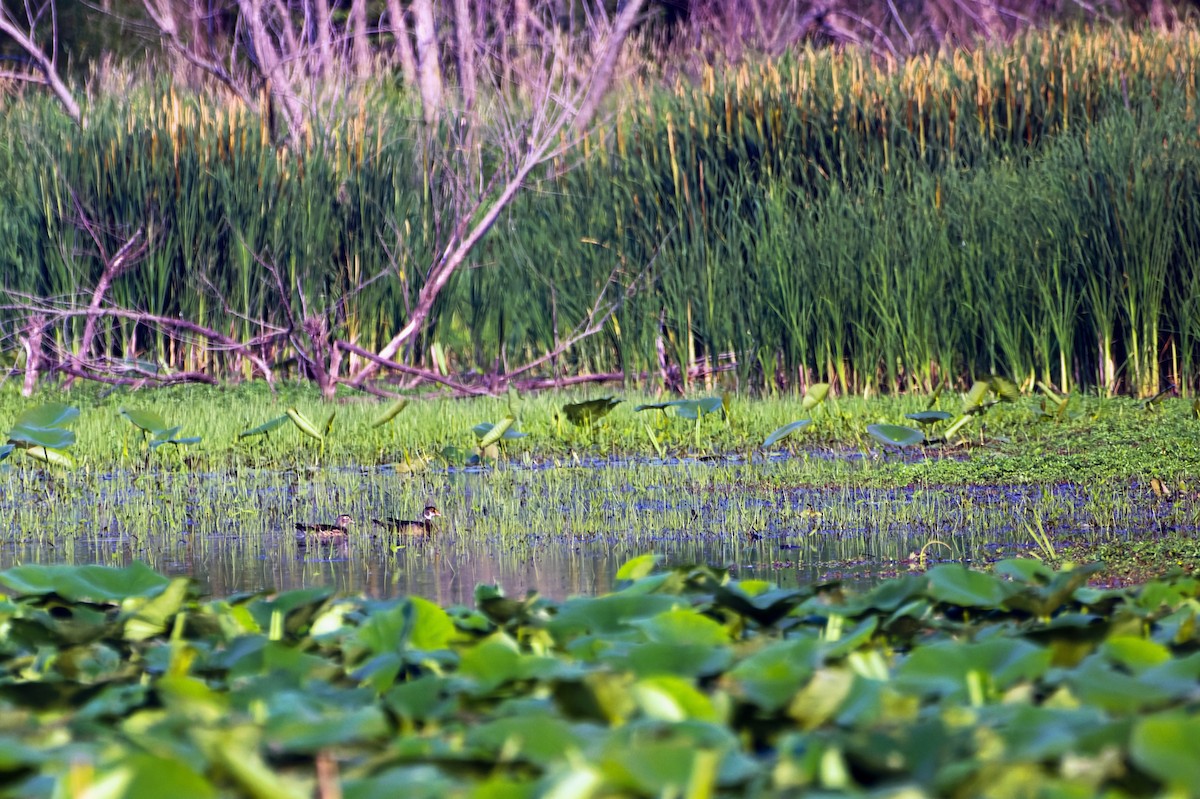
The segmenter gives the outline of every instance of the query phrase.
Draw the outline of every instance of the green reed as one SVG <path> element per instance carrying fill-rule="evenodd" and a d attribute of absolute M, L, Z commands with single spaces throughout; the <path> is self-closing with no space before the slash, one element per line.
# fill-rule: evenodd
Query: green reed
<path fill-rule="evenodd" d="M 442 294 L 424 336 L 403 356 L 420 362 L 435 342 L 461 370 L 513 369 L 565 339 L 600 296 L 613 301 L 627 285 L 637 288 L 601 333 L 579 344 L 547 369 L 561 376 L 588 371 L 657 377 L 659 345 L 673 365 L 733 365 L 739 383 L 770 390 L 828 380 L 845 393 L 922 389 L 995 371 L 1023 380 L 1151 394 L 1170 382 L 1189 392 L 1200 382 L 1200 320 L 1194 311 L 1199 226 L 1195 105 L 1200 34 L 1159 35 L 1109 31 L 1035 31 L 1004 45 L 885 63 L 851 51 L 804 51 L 671 85 L 649 85 L 618 98 L 612 131 L 537 175 Z M 95 97 L 85 131 L 71 125 L 43 98 L 13 102 L 0 125 L 0 194 L 8 211 L 0 224 L 0 256 L 12 290 L 53 299 L 89 291 L 103 265 L 80 219 L 86 216 L 109 254 L 140 227 L 153 243 L 147 257 L 115 282 L 111 299 L 127 307 L 194 320 L 244 341 L 290 323 L 283 308 L 323 319 L 332 335 L 375 349 L 403 325 L 432 256 L 444 243 L 450 203 L 437 149 L 420 151 L 401 100 L 382 94 L 348 110 L 333 136 L 290 151 L 275 148 L 256 114 L 167 84 L 146 82 L 124 98 Z M 101 331 L 105 351 L 225 374 L 245 365 L 198 342 L 170 343 L 129 321 L 113 321 Z M 288 374 L 302 376 L 291 342 L 280 338 L 269 355 Z M 82 318 L 60 330 L 67 350 L 78 345 Z M 0 316 L 8 336 L 23 319 L 14 311 Z"/>

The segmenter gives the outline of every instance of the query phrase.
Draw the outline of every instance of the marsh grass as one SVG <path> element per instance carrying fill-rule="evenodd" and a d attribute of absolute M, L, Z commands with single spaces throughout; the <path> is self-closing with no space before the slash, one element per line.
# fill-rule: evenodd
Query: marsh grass
<path fill-rule="evenodd" d="M 435 456 L 446 443 L 470 444 L 479 419 L 498 418 L 510 407 L 508 399 L 415 401 L 387 426 L 376 426 L 383 402 L 353 400 L 337 407 L 338 432 L 324 452 L 307 437 L 285 425 L 269 439 L 235 440 L 249 422 L 277 414 L 276 403 L 310 409 L 316 418 L 329 412 L 307 388 L 276 397 L 257 390 L 234 392 L 192 388 L 138 395 L 138 406 L 204 433 L 202 442 L 143 463 L 140 453 L 124 454 L 117 439 L 127 424 L 117 410 L 128 398 L 71 393 L 80 410 L 76 470 L 41 470 L 22 463 L 0 470 L 0 529 L 7 531 L 0 552 L 2 562 L 146 562 L 158 569 L 201 576 L 215 593 L 327 583 L 378 594 L 418 591 L 445 601 L 466 601 L 476 581 L 569 593 L 611 587 L 605 567 L 639 551 L 662 551 L 672 563 L 708 562 L 798 583 L 835 575 L 862 580 L 908 568 L 913 552 L 926 551 L 926 558 L 985 562 L 1035 546 L 1027 530 L 1040 529 L 1054 548 L 1090 546 L 1113 536 L 1190 535 L 1197 529 L 1196 456 L 1178 442 L 1193 423 L 1181 401 L 1167 400 L 1153 415 L 1131 400 L 1079 399 L 1080 415 L 1074 421 L 1044 422 L 1032 398 L 994 408 L 983 447 L 927 447 L 913 454 L 882 455 L 861 431 L 877 420 L 895 420 L 929 403 L 919 396 L 864 401 L 830 398 L 806 431 L 802 447 L 765 455 L 756 447 L 765 433 L 804 412 L 800 398 L 749 402 L 732 399 L 727 420 L 716 413 L 700 416 L 703 453 L 695 453 L 695 421 L 660 415 L 656 433 L 672 452 L 666 459 L 648 450 L 634 396 L 586 431 L 554 424 L 564 397 L 545 395 L 522 400 L 516 409 L 527 438 L 513 440 L 506 458 L 485 466 L 447 465 Z M 431 501 L 446 514 L 432 540 L 374 540 L 371 517 L 414 518 Z M 344 512 L 356 520 L 348 547 L 297 549 L 294 521 L 330 522 Z M 1169 503 L 1148 488 L 1148 473 L 1178 489 Z M 426 468 L 409 468 L 418 453 L 433 456 Z"/>
<path fill-rule="evenodd" d="M 513 365 L 552 349 L 582 317 L 618 267 L 623 280 L 640 274 L 639 288 L 602 331 L 557 359 L 556 374 L 596 371 L 657 375 L 659 339 L 672 365 L 732 365 L 741 384 L 769 392 L 829 381 L 845 392 L 925 390 L 998 371 L 1017 381 L 1152 395 L 1169 382 L 1191 392 L 1200 358 L 1194 288 L 1200 278 L 1195 102 L 1200 35 L 1188 27 L 1167 35 L 1112 29 L 1031 31 L 1004 45 L 922 56 L 891 65 L 850 50 L 804 51 L 668 84 L 631 87 L 614 114 L 613 135 L 538 175 L 448 286 L 419 345 L 406 356 L 466 372 Z M 364 103 L 352 125 L 304 152 L 278 151 L 265 139 L 262 120 L 241 108 L 153 81 L 122 97 L 94 97 L 86 130 L 68 123 L 44 97 L 13 102 L 0 124 L 1 261 L 8 289 L 58 303 L 94 285 L 103 265 L 77 220 L 76 198 L 111 250 L 141 225 L 155 242 L 149 258 L 113 284 L 111 300 L 126 307 L 190 318 L 246 341 L 282 319 L 285 300 L 324 319 L 332 333 L 374 350 L 402 325 L 440 238 L 436 219 L 447 215 L 424 186 L 414 135 L 387 96 Z M 237 359 L 196 342 L 171 344 L 128 322 L 114 322 L 101 333 L 104 352 L 228 376 L 239 372 Z M 77 346 L 82 320 L 57 332 L 66 352 Z M 687 392 L 717 390 L 710 374 Z M 0 314 L 10 336 L 20 313 Z"/>

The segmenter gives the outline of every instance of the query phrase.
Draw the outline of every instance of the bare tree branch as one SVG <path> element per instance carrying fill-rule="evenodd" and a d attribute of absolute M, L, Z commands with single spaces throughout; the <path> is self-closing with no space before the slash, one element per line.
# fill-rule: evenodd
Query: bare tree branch
<path fill-rule="evenodd" d="M 82 113 L 75 98 L 58 73 L 53 49 L 57 46 L 57 15 L 52 6 L 52 39 L 50 53 L 45 52 L 35 39 L 38 16 L 26 5 L 27 29 L 22 29 L 5 4 L 0 1 L 0 32 L 8 36 L 19 48 L 25 52 L 33 64 L 41 74 L 42 80 L 51 90 L 63 107 L 68 116 L 77 124 L 83 125 Z M 9 77 L 20 80 L 29 80 L 24 73 L 9 73 Z"/>

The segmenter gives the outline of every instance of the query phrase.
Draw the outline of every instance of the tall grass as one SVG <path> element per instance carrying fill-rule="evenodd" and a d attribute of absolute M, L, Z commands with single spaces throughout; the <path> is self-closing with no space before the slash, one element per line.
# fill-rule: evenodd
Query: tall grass
<path fill-rule="evenodd" d="M 880 63 L 861 53 L 810 50 L 686 82 L 628 89 L 606 139 L 588 139 L 577 162 L 564 160 L 535 178 L 444 293 L 414 358 L 437 341 L 461 370 L 511 368 L 565 339 L 615 274 L 641 286 L 602 333 L 565 354 L 552 369 L 657 374 L 659 346 L 676 365 L 732 360 L 743 380 L 768 390 L 830 380 L 846 391 L 898 391 L 1000 371 L 1023 381 L 1151 394 L 1172 382 L 1186 391 L 1200 387 L 1200 322 L 1193 289 L 1200 284 L 1200 164 L 1195 109 L 1200 33 L 1162 35 L 1079 31 L 1032 32 L 1008 45 Z M 255 115 L 162 85 L 144 85 L 129 98 L 95 97 L 87 130 L 72 127 L 49 104 L 33 98 L 13 105 L 0 124 L 0 195 L 9 211 L 0 222 L 0 256 L 10 289 L 47 298 L 87 292 L 103 268 L 75 207 L 97 222 L 108 252 L 143 225 L 155 241 L 149 258 L 116 282 L 113 301 L 152 312 L 185 316 L 246 340 L 282 324 L 283 298 L 325 317 L 334 334 L 376 348 L 402 325 L 448 217 L 411 125 L 397 113 L 402 101 L 366 102 L 332 141 L 297 152 L 277 151 Z M 195 349 L 173 350 L 120 322 L 107 331 L 110 350 L 222 371 L 231 365 Z"/>

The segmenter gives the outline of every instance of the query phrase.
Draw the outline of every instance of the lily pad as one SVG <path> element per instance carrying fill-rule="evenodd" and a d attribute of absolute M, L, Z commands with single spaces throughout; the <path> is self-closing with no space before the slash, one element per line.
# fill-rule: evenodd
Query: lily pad
<path fill-rule="evenodd" d="M 882 443 L 886 445 L 906 448 L 918 445 L 925 441 L 924 433 L 920 430 L 904 426 L 891 424 L 870 424 L 866 429 L 869 434 Z"/>
<path fill-rule="evenodd" d="M 805 419 L 792 422 L 776 429 L 764 440 L 762 446 L 765 448 L 771 446 L 795 432 L 802 429 L 812 423 L 812 419 Z"/>

